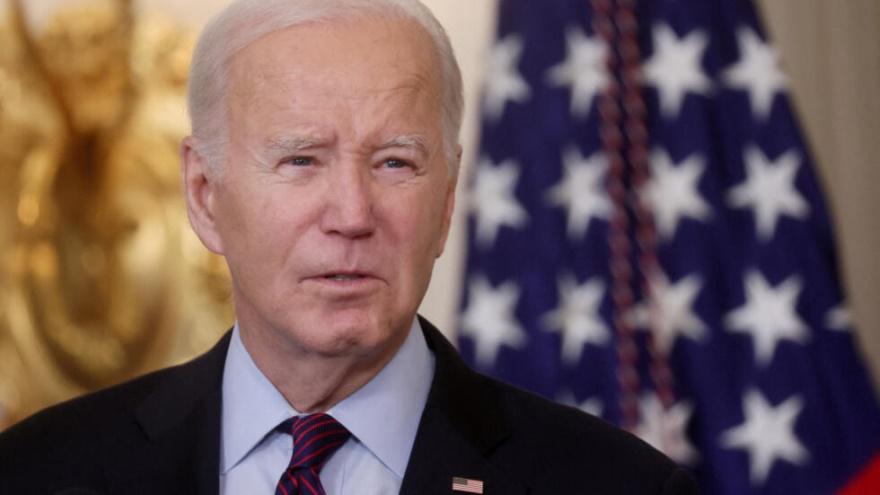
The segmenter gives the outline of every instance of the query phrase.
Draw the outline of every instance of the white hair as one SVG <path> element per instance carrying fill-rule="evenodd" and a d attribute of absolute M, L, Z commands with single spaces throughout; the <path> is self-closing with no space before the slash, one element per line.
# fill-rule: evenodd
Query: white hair
<path fill-rule="evenodd" d="M 228 140 L 228 125 L 226 99 L 229 82 L 229 68 L 232 58 L 241 50 L 267 34 L 307 22 L 351 17 L 368 14 L 411 20 L 423 28 L 432 41 L 440 61 L 441 102 L 442 108 L 444 152 L 451 171 L 457 162 L 458 139 L 463 113 L 462 77 L 446 32 L 427 7 L 418 0 L 236 0 L 209 22 L 198 40 L 191 65 L 188 92 L 188 104 L 193 134 L 196 139 L 199 153 L 208 161 L 210 170 L 220 174 L 225 166 Z"/>

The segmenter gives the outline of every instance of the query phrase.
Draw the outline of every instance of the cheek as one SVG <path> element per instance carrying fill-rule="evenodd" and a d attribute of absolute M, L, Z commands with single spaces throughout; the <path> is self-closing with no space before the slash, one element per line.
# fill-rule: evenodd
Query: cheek
<path fill-rule="evenodd" d="M 302 210 L 302 204 L 294 205 L 289 196 L 271 188 L 262 187 L 255 190 L 241 188 L 237 194 L 230 195 L 222 211 L 222 233 L 227 250 L 225 254 L 231 264 L 240 265 L 247 272 L 240 274 L 246 277 L 254 275 L 264 276 L 266 270 L 276 270 L 295 246 L 298 234 L 305 220 L 297 215 Z"/>
<path fill-rule="evenodd" d="M 390 248 L 392 252 L 399 253 L 396 257 L 398 265 L 407 264 L 406 272 L 400 275 L 417 276 L 423 273 L 430 273 L 441 238 L 443 221 L 443 210 L 438 201 L 425 194 L 420 195 L 414 194 L 412 198 L 407 197 L 405 201 L 397 201 L 387 215 L 389 228 L 393 233 L 393 244 Z"/>

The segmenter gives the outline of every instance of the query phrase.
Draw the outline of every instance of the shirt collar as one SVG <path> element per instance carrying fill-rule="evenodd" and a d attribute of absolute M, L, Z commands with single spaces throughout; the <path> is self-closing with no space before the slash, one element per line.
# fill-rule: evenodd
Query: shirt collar
<path fill-rule="evenodd" d="M 434 372 L 434 356 L 428 348 L 417 318 L 413 323 L 406 340 L 393 358 L 372 380 L 327 412 L 342 424 L 387 467 L 402 479 L 405 471 L 430 388 Z"/>
<path fill-rule="evenodd" d="M 413 323 L 404 343 L 389 363 L 369 382 L 327 412 L 348 429 L 357 440 L 399 477 L 403 477 L 429 391 L 434 371 L 434 357 L 428 348 L 417 319 Z M 243 460 L 279 423 L 292 416 L 299 414 L 257 367 L 241 341 L 239 328 L 236 322 L 224 368 L 222 398 L 222 427 L 221 471 L 225 474 Z"/>
<path fill-rule="evenodd" d="M 223 373 L 221 425 L 221 471 L 224 475 L 243 460 L 247 455 L 273 428 L 286 419 L 298 414 L 256 365 L 247 351 L 240 337 L 239 324 L 235 323 L 227 354 Z"/>

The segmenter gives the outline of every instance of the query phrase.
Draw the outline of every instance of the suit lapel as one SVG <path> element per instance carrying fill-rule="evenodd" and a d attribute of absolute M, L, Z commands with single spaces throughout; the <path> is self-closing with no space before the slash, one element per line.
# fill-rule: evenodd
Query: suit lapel
<path fill-rule="evenodd" d="M 210 351 L 196 359 L 168 372 L 157 387 L 134 409 L 134 418 L 142 434 L 116 441 L 109 451 L 107 478 L 111 493 L 217 494 L 219 490 L 219 468 L 222 373 L 230 337 L 229 331 Z"/>
<path fill-rule="evenodd" d="M 135 408 L 133 415 L 140 433 L 132 438 L 109 439 L 106 478 L 111 493 L 144 494 L 215 494 L 219 492 L 219 468 L 222 374 L 230 338 L 229 331 L 213 349 L 195 360 L 168 372 L 154 391 Z M 494 388 L 487 385 L 486 379 L 468 368 L 448 341 L 426 320 L 420 319 L 426 340 L 436 357 L 435 374 L 400 492 L 404 495 L 452 494 L 452 478 L 458 477 L 484 481 L 484 495 L 525 495 L 529 488 L 517 480 L 515 474 L 503 472 L 491 462 L 491 452 L 503 443 L 511 434 Z"/>
<path fill-rule="evenodd" d="M 461 360 L 452 345 L 427 320 L 419 319 L 429 346 L 435 354 L 436 362 L 435 374 L 401 489 L 401 495 L 452 493 L 452 477 L 459 477 L 483 481 L 485 495 L 516 495 L 528 493 L 527 487 L 491 463 L 491 452 L 505 441 L 511 433 L 494 388 L 487 386 L 486 379 L 469 369 Z"/>

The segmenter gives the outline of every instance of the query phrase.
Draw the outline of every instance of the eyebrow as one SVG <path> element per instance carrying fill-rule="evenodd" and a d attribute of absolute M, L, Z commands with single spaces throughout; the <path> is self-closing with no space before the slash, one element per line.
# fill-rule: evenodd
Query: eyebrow
<path fill-rule="evenodd" d="M 315 136 L 277 136 L 268 138 L 265 142 L 265 150 L 286 153 L 293 153 L 327 145 L 329 141 Z M 400 135 L 392 138 L 376 147 L 379 150 L 384 150 L 392 148 L 401 148 L 413 150 L 425 156 L 429 156 L 429 149 L 425 139 L 421 136 L 417 135 Z"/>
<path fill-rule="evenodd" d="M 428 147 L 424 138 L 418 135 L 403 135 L 401 136 L 397 136 L 387 141 L 378 147 L 379 149 L 398 148 L 405 148 L 412 149 L 426 156 L 428 155 Z"/>
<path fill-rule="evenodd" d="M 326 140 L 311 136 L 278 136 L 268 138 L 265 143 L 265 149 L 272 151 L 278 151 L 287 153 L 299 151 L 317 147 L 326 144 Z"/>

